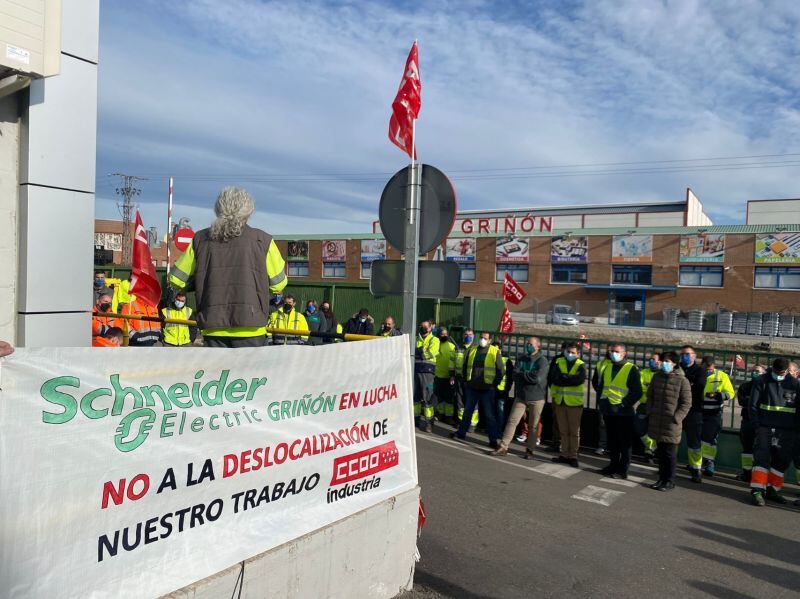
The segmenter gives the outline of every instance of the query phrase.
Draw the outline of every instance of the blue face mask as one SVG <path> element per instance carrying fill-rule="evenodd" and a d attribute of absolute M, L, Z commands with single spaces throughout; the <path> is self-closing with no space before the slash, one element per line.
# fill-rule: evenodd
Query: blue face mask
<path fill-rule="evenodd" d="M 103 286 L 105 283 L 106 282 L 102 279 L 95 279 L 94 282 L 94 286 L 98 288 L 103 287 Z"/>
<path fill-rule="evenodd" d="M 617 352 L 612 352 L 610 357 L 613 362 L 618 362 L 622 361 L 623 357 L 621 353 Z"/>
<path fill-rule="evenodd" d="M 316 307 L 313 305 L 309 305 L 307 308 L 307 312 L 310 314 L 312 314 L 316 312 Z"/>
<path fill-rule="evenodd" d="M 276 303 L 280 303 L 282 299 L 282 295 L 278 294 L 277 293 L 274 297 L 274 299 Z"/>
<path fill-rule="evenodd" d="M 565 351 L 564 354 L 565 359 L 570 362 L 575 360 L 576 358 L 577 360 L 577 355 Z"/>
<path fill-rule="evenodd" d="M 691 365 L 693 361 L 692 356 L 691 354 L 682 354 L 680 360 L 681 365 L 685 366 L 689 366 Z"/>
<path fill-rule="evenodd" d="M 670 362 L 662 362 L 661 365 L 661 369 L 663 372 L 668 374 L 672 372 L 674 368 L 674 365 Z"/>
<path fill-rule="evenodd" d="M 464 342 L 468 345 L 472 343 L 474 338 L 472 337 L 474 336 L 466 335 L 464 338 Z"/>
<path fill-rule="evenodd" d="M 658 368 L 659 367 L 659 363 L 654 359 L 650 359 L 649 362 L 649 367 L 654 370 Z"/>

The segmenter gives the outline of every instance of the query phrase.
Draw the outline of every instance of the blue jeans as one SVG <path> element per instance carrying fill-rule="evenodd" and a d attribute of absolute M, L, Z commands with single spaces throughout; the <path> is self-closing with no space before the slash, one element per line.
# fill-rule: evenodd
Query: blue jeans
<path fill-rule="evenodd" d="M 496 443 L 499 436 L 497 424 L 498 418 L 498 405 L 494 397 L 496 391 L 492 388 L 484 390 L 478 390 L 466 385 L 466 399 L 464 411 L 457 433 L 459 437 L 464 438 L 471 422 L 472 416 L 479 403 L 486 417 L 486 429 L 489 439 L 490 444 Z"/>

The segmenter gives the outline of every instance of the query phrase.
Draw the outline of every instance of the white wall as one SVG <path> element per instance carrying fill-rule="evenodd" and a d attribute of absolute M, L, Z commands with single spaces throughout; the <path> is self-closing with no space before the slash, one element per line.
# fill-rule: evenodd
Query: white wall
<path fill-rule="evenodd" d="M 0 99 L 0 339 L 8 341 L 16 344 L 16 310 L 18 231 L 17 233 L 18 211 L 18 168 L 19 146 L 19 93 Z"/>
<path fill-rule="evenodd" d="M 329 598 L 388 599 L 412 587 L 417 534 L 419 487 L 246 561 L 244 568 L 244 585 L 240 596 L 247 599 L 316 599 Z M 238 588 L 234 594 L 241 567 L 236 565 L 207 579 L 167 595 L 171 599 L 216 599 L 238 595 Z"/>
<path fill-rule="evenodd" d="M 748 202 L 747 221 L 747 225 L 774 224 L 796 224 L 800 223 L 800 199 L 788 199 L 784 200 L 779 200 L 757 201 Z"/>
<path fill-rule="evenodd" d="M 588 214 L 585 218 L 585 228 L 629 227 L 636 227 L 636 213 L 624 213 L 622 214 Z"/>
<path fill-rule="evenodd" d="M 684 226 L 684 212 L 669 212 L 667 213 L 641 213 L 639 216 L 639 227 Z"/>
<path fill-rule="evenodd" d="M 19 239 L 17 312 L 18 344 L 24 346 L 89 346 L 91 339 L 91 324 L 89 312 L 92 306 L 91 286 L 93 262 L 93 248 L 99 22 L 99 0 L 69 0 L 62 3 L 62 51 L 59 75 L 32 82 L 22 120 L 19 173 Z"/>

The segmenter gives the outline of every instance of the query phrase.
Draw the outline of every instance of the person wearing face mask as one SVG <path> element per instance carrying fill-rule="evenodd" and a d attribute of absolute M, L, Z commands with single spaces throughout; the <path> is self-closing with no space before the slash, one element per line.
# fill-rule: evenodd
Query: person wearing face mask
<path fill-rule="evenodd" d="M 692 408 L 684 420 L 683 425 L 686 438 L 688 461 L 688 466 L 692 482 L 702 483 L 702 436 L 703 414 L 703 401 L 706 375 L 704 370 L 696 361 L 696 352 L 692 345 L 686 345 L 681 348 L 680 357 L 680 365 L 692 388 Z"/>
<path fill-rule="evenodd" d="M 648 360 L 647 367 L 641 370 L 642 397 L 636 409 L 635 426 L 635 431 L 643 445 L 645 453 L 645 458 L 648 462 L 655 458 L 656 441 L 649 437 L 647 433 L 648 425 L 647 392 L 650 383 L 656 373 L 660 371 L 661 361 L 661 357 L 659 353 L 652 353 Z"/>
<path fill-rule="evenodd" d="M 370 315 L 369 310 L 365 308 L 361 308 L 358 313 L 348 320 L 345 324 L 343 330 L 344 334 L 374 335 L 374 321 Z"/>
<path fill-rule="evenodd" d="M 611 348 L 609 364 L 595 372 L 596 384 L 598 391 L 598 406 L 606 425 L 608 448 L 610 456 L 610 464 L 601 471 L 605 476 L 626 479 L 629 464 L 634 431 L 634 406 L 642 397 L 641 376 L 635 365 L 627 361 L 627 354 L 624 344 L 614 344 Z"/>
<path fill-rule="evenodd" d="M 315 332 L 319 332 L 322 319 L 322 317 L 318 309 L 316 301 L 312 299 L 307 302 L 304 314 L 308 327 L 308 330 L 313 333 Z M 323 341 L 320 337 L 310 336 L 309 339 L 309 344 L 314 345 L 321 345 Z"/>
<path fill-rule="evenodd" d="M 508 356 L 504 355 L 502 357 L 504 368 L 504 376 L 497 388 L 496 395 L 498 421 L 497 424 L 498 431 L 503 431 L 512 407 L 512 403 L 510 399 L 510 393 L 513 386 L 515 364 Z M 492 343 L 502 352 L 499 341 Z"/>
<path fill-rule="evenodd" d="M 591 382 L 593 390 L 599 398 L 598 390 L 600 378 L 603 373 L 603 369 L 607 366 L 611 364 L 611 350 L 612 344 L 608 344 L 604 356 L 600 358 L 595 367 Z M 596 455 L 608 455 L 607 433 L 604 419 L 600 417 L 599 421 L 598 440 L 598 446 L 595 451 Z"/>
<path fill-rule="evenodd" d="M 93 292 L 94 290 L 95 302 L 100 293 L 107 292 L 106 281 L 106 273 L 103 271 L 96 271 L 94 275 Z"/>
<path fill-rule="evenodd" d="M 342 327 L 338 322 L 332 310 L 330 302 L 324 300 L 320 305 L 320 322 L 318 332 L 329 333 L 342 333 Z M 325 344 L 336 342 L 333 338 L 322 339 L 322 343 Z"/>
<path fill-rule="evenodd" d="M 648 426 L 647 435 L 656 442 L 656 453 L 658 461 L 659 473 L 658 481 L 649 487 L 653 489 L 666 492 L 674 488 L 677 448 L 680 442 L 682 430 L 681 423 L 690 410 L 692 403 L 691 385 L 681 369 L 677 367 L 679 360 L 678 355 L 672 351 L 664 353 L 659 362 L 659 370 L 653 374 L 647 386 Z"/>
<path fill-rule="evenodd" d="M 753 448 L 755 435 L 755 431 L 749 416 L 749 406 L 753 388 L 755 381 L 761 377 L 766 372 L 766 368 L 760 365 L 756 365 L 750 374 L 750 379 L 738 387 L 736 394 L 737 402 L 741 409 L 740 440 L 742 445 L 741 462 L 741 472 L 738 477 L 742 481 L 750 483 L 753 464 Z"/>
<path fill-rule="evenodd" d="M 420 323 L 415 352 L 415 369 L 414 410 L 416 425 L 427 432 L 431 432 L 435 413 L 435 400 L 434 387 L 437 358 L 440 352 L 440 341 L 432 332 L 432 324 L 429 320 Z"/>
<path fill-rule="evenodd" d="M 526 340 L 525 353 L 517 359 L 514 376 L 515 399 L 505 426 L 499 447 L 491 454 L 498 456 L 506 455 L 517 426 L 527 411 L 528 415 L 529 434 L 526 440 L 526 448 L 525 459 L 532 459 L 534 455 L 534 449 L 536 445 L 536 433 L 547 394 L 548 362 L 540 350 L 540 340 L 536 337 L 531 337 Z"/>
<path fill-rule="evenodd" d="M 380 336 L 387 337 L 401 336 L 402 332 L 395 327 L 395 323 L 394 319 L 391 315 L 387 315 L 383 321 L 381 325 Z"/>
<path fill-rule="evenodd" d="M 576 468 L 580 466 L 577 458 L 580 445 L 580 426 L 586 392 L 585 384 L 587 375 L 584 363 L 579 357 L 579 348 L 576 342 L 568 342 L 563 346 L 562 355 L 556 359 L 549 371 L 548 380 L 553 401 L 554 416 L 558 423 L 558 428 L 560 436 L 561 448 L 559 455 L 551 459 L 556 462 L 566 463 Z"/>
<path fill-rule="evenodd" d="M 473 330 L 469 328 L 464 331 L 463 344 L 457 348 L 455 355 L 454 382 L 454 394 L 455 408 L 453 422 L 454 427 L 459 426 L 464 413 L 466 391 L 463 377 L 464 359 L 466 352 L 473 346 L 475 336 Z M 479 423 L 479 411 L 475 410 L 471 418 L 470 423 L 469 432 L 473 432 L 475 428 Z"/>
<path fill-rule="evenodd" d="M 182 324 L 164 323 L 162 327 L 163 342 L 164 346 L 175 347 L 188 346 L 192 344 L 196 338 L 197 328 Z M 171 306 L 163 308 L 161 312 L 164 318 L 170 320 L 190 320 L 193 313 L 191 308 L 186 305 L 186 294 L 178 291 L 175 295 Z"/>
<path fill-rule="evenodd" d="M 453 376 L 455 365 L 455 355 L 457 346 L 450 338 L 448 329 L 444 326 L 439 328 L 437 336 L 439 340 L 439 352 L 436 358 L 434 377 L 434 402 L 438 419 L 442 422 L 451 422 L 454 414 L 453 390 L 455 383 Z"/>
<path fill-rule="evenodd" d="M 102 293 L 97 298 L 95 302 L 95 310 L 96 314 L 92 316 L 92 334 L 93 342 L 97 337 L 102 337 L 109 328 L 114 327 L 122 329 L 123 325 L 122 321 L 113 314 L 105 315 L 111 312 L 112 304 L 112 296 L 108 293 Z"/>
<path fill-rule="evenodd" d="M 717 440 L 722 428 L 722 411 L 724 406 L 734 395 L 734 388 L 727 373 L 716 369 L 714 356 L 707 355 L 702 358 L 701 364 L 706 376 L 703 393 L 703 405 L 701 435 L 701 445 L 703 473 L 708 476 L 713 476 L 715 472 L 715 463 L 717 451 Z"/>
<path fill-rule="evenodd" d="M 270 315 L 267 327 L 281 329 L 299 331 L 308 331 L 308 325 L 303 314 L 299 312 L 295 309 L 295 300 L 294 296 L 286 294 L 284 298 L 283 304 L 279 310 Z M 271 345 L 292 345 L 305 344 L 308 340 L 308 336 L 294 335 L 287 335 L 275 333 L 266 335 L 271 339 Z"/>
<path fill-rule="evenodd" d="M 750 420 L 755 430 L 755 439 L 753 451 L 753 466 L 750 485 L 752 502 L 759 507 L 765 505 L 765 499 L 781 504 L 788 502 L 781 492 L 784 481 L 784 473 L 793 458 L 795 438 L 800 427 L 797 411 L 797 405 L 800 400 L 800 382 L 788 374 L 789 360 L 785 358 L 778 358 L 773 361 L 771 368 L 754 382 L 750 404 Z"/>
<path fill-rule="evenodd" d="M 466 353 L 462 372 L 465 383 L 466 395 L 465 409 L 458 430 L 451 434 L 451 438 L 465 439 L 474 412 L 480 403 L 486 417 L 486 427 L 489 440 L 489 445 L 493 450 L 498 448 L 498 438 L 496 404 L 494 397 L 495 390 L 502 380 L 504 373 L 504 367 L 501 350 L 491 344 L 491 334 L 483 331 L 477 347 L 473 345 Z"/>

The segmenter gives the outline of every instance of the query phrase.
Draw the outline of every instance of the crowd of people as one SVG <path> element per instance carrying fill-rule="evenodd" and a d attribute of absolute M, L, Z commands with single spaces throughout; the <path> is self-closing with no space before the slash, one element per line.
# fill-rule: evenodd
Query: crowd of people
<path fill-rule="evenodd" d="M 602 475 L 627 480 L 635 438 L 641 441 L 645 460 L 658 463 L 658 479 L 650 488 L 665 492 L 675 488 L 678 446 L 685 435 L 690 479 L 695 484 L 716 474 L 717 444 L 723 425 L 722 417 L 725 406 L 736 399 L 741 409 L 742 470 L 739 477 L 750 484 L 752 502 L 760 507 L 770 500 L 782 505 L 788 501 L 783 495 L 784 473 L 792 462 L 800 467 L 800 415 L 795 407 L 800 397 L 800 375 L 797 364 L 785 358 L 776 358 L 768 367 L 754 366 L 750 378 L 735 390 L 729 374 L 718 368 L 713 355 L 698 356 L 693 346 L 685 345 L 678 351 L 654 352 L 645 357 L 647 366 L 641 369 L 632 362 L 623 343 L 611 343 L 589 377 L 589 364 L 582 359 L 585 342 L 564 342 L 556 356 L 548 360 L 537 337 L 527 338 L 523 354 L 514 360 L 504 354 L 491 333 L 466 329 L 461 340 L 452 339 L 447 328 L 425 321 L 420 324 L 417 340 L 414 393 L 416 425 L 431 433 L 435 419 L 455 426 L 450 438 L 464 440 L 482 419 L 492 456 L 507 456 L 513 438 L 525 443 L 524 459 L 532 459 L 540 442 L 541 416 L 548 401 L 553 412 L 553 461 L 578 468 L 582 418 L 590 384 L 595 393 L 605 436 L 603 452 L 608 454 L 610 463 L 601 470 Z"/>

